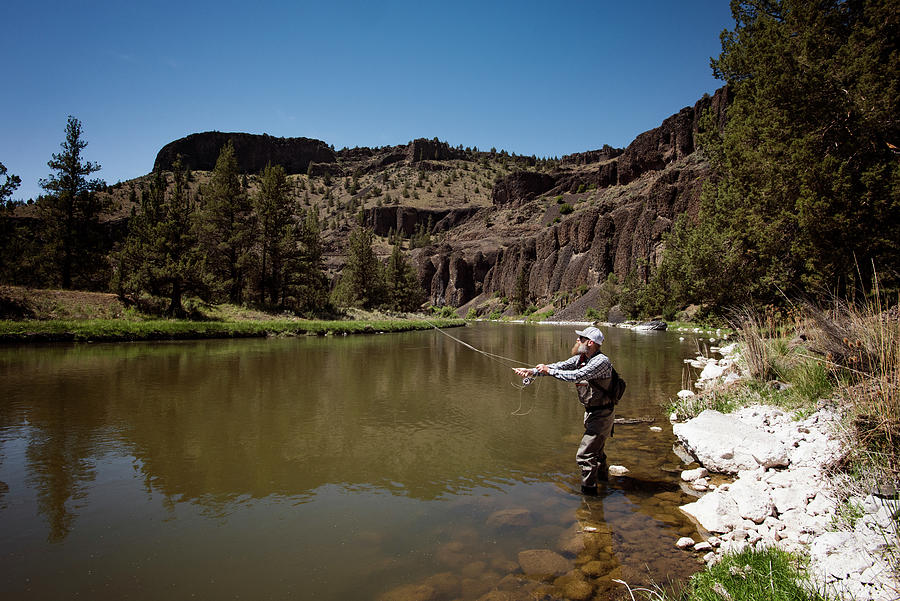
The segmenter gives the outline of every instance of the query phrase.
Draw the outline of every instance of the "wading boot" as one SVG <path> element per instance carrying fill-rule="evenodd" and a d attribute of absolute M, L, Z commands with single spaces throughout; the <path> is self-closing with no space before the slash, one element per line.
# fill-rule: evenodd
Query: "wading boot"
<path fill-rule="evenodd" d="M 609 469 L 607 464 L 603 462 L 600 466 L 598 470 L 597 477 L 598 481 L 607 482 L 609 479 Z"/>
<path fill-rule="evenodd" d="M 581 493 L 586 496 L 598 496 L 598 488 L 595 486 L 587 486 L 581 485 Z"/>

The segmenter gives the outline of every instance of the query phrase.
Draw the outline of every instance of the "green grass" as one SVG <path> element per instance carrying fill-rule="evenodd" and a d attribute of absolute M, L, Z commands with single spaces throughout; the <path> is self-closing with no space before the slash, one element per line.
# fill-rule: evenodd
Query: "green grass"
<path fill-rule="evenodd" d="M 724 556 L 721 562 L 693 576 L 681 597 L 681 601 L 721 601 L 728 599 L 735 601 L 824 601 L 827 597 L 810 589 L 800 560 L 795 556 L 775 549 L 757 550 L 748 549 L 738 554 Z"/>
<path fill-rule="evenodd" d="M 385 320 L 291 320 L 239 321 L 201 321 L 156 319 L 137 321 L 111 319 L 16 321 L 0 320 L 0 342 L 13 343 L 66 341 L 82 342 L 91 341 L 120 341 L 258 337 L 284 335 L 334 335 L 405 331 L 464 325 L 464 320 L 436 318 L 428 320 L 408 319 Z"/>

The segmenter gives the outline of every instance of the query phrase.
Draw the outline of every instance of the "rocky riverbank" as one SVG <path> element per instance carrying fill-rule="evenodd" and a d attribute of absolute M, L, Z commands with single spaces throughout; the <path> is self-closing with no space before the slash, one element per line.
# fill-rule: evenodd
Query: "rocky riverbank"
<path fill-rule="evenodd" d="M 708 409 L 693 419 L 673 425 L 673 431 L 683 446 L 703 467 L 682 472 L 684 486 L 703 495 L 699 499 L 680 508 L 698 523 L 704 539 L 681 538 L 676 544 L 682 548 L 694 548 L 710 564 L 718 562 L 725 553 L 740 551 L 748 547 L 773 547 L 809 556 L 808 573 L 812 586 L 835 597 L 859 600 L 900 600 L 900 586 L 895 569 L 900 558 L 897 529 L 900 505 L 896 491 L 879 487 L 861 494 L 850 494 L 845 480 L 833 469 L 847 453 L 848 443 L 841 431 L 839 408 L 833 401 L 820 401 L 817 411 L 798 421 L 784 411 L 770 406 L 751 406 L 727 415 Z M 730 347 L 721 360 L 698 360 L 702 365 L 701 387 L 711 387 L 739 378 L 734 347 Z M 690 396 L 694 391 L 682 391 L 681 397 Z"/>

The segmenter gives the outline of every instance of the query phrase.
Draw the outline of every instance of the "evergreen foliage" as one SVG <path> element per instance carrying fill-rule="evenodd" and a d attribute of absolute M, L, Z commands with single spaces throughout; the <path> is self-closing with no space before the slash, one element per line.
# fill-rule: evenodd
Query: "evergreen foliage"
<path fill-rule="evenodd" d="M 258 226 L 257 241 L 258 276 L 256 280 L 256 293 L 260 303 L 275 305 L 282 301 L 285 292 L 286 272 L 293 255 L 298 252 L 300 230 L 293 217 L 299 209 L 290 189 L 285 171 L 282 166 L 267 164 L 261 175 L 259 188 L 252 200 Z"/>
<path fill-rule="evenodd" d="M 381 265 L 372 247 L 374 236 L 373 231 L 369 228 L 358 225 L 351 232 L 348 240 L 347 261 L 341 273 L 340 280 L 334 292 L 334 297 L 336 304 L 371 309 L 381 305 L 385 298 L 385 286 Z"/>
<path fill-rule="evenodd" d="M 520 269 L 516 279 L 515 286 L 512 298 L 512 303 L 514 310 L 518 313 L 524 313 L 530 302 L 530 296 L 528 283 L 529 279 L 530 268 L 530 264 L 524 264 Z"/>
<path fill-rule="evenodd" d="M 775 300 L 784 292 L 821 294 L 831 290 L 840 294 L 850 286 L 870 287 L 874 265 L 895 284 L 900 263 L 900 163 L 895 152 L 899 137 L 897 99 L 900 95 L 900 13 L 894 0 L 829 1 L 813 3 L 800 0 L 734 0 L 731 5 L 736 27 L 722 34 L 722 54 L 710 62 L 715 76 L 728 82 L 734 97 L 722 132 L 707 116 L 700 142 L 716 173 L 705 189 L 702 209 L 696 224 L 681 220 L 671 232 L 662 275 L 673 287 L 679 303 L 702 302 L 721 306 Z"/>
<path fill-rule="evenodd" d="M 395 244 L 385 270 L 386 298 L 386 306 L 392 310 L 401 311 L 416 311 L 424 301 L 424 293 L 419 283 L 415 269 L 410 265 L 403 255 L 399 244 Z"/>
<path fill-rule="evenodd" d="M 0 177 L 4 177 L 4 181 L 0 186 L 0 208 L 4 208 L 14 192 L 19 186 L 21 184 L 21 180 L 19 176 L 12 174 L 8 174 L 7 168 L 0 162 Z"/>
<path fill-rule="evenodd" d="M 93 173 L 102 169 L 99 164 L 83 160 L 82 152 L 88 144 L 82 137 L 82 123 L 74 117 L 68 116 L 64 140 L 61 144 L 62 152 L 53 154 L 48 166 L 54 171 L 45 179 L 40 179 L 40 185 L 48 193 L 37 200 L 41 226 L 40 234 L 44 261 L 52 284 L 57 284 L 66 289 L 74 287 L 93 289 L 101 285 L 106 278 L 101 269 L 105 262 L 101 250 L 103 235 L 99 219 L 101 213 L 106 207 L 95 193 L 105 185 L 101 179 L 86 179 Z"/>
<path fill-rule="evenodd" d="M 245 283 L 253 257 L 252 248 L 254 224 L 250 201 L 242 186 L 233 145 L 230 139 L 222 148 L 210 180 L 201 199 L 198 235 L 206 260 L 205 278 L 216 298 L 223 296 L 233 303 L 238 304 L 242 302 Z"/>
<path fill-rule="evenodd" d="M 286 256 L 285 263 L 282 305 L 301 313 L 310 314 L 327 312 L 331 309 L 328 296 L 328 281 L 323 268 L 323 249 L 321 239 L 321 228 L 315 209 L 311 208 L 302 213 L 302 219 L 297 226 L 296 244 Z"/>
<path fill-rule="evenodd" d="M 166 313 L 178 317 L 186 315 L 182 303 L 183 294 L 200 290 L 203 258 L 198 247 L 195 230 L 196 204 L 187 186 L 187 173 L 178 157 L 173 165 L 173 184 L 170 192 L 166 175 L 157 170 L 149 187 L 142 195 L 139 208 L 129 221 L 129 232 L 125 242 L 118 254 L 112 285 L 119 295 L 146 293 L 167 298 L 169 303 Z"/>

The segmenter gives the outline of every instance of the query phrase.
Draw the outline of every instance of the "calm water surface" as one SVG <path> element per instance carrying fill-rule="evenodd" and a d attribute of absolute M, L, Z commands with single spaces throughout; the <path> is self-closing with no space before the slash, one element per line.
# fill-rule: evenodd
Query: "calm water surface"
<path fill-rule="evenodd" d="M 574 456 L 581 433 L 582 414 L 571 385 L 543 377 L 524 389 L 507 365 L 479 354 L 435 331 L 377 336 L 0 348 L 0 597 L 7 599 L 365 599 L 386 598 L 476 599 L 493 588 L 562 596 L 574 580 L 585 582 L 598 600 L 622 593 L 611 580 L 618 577 L 636 585 L 682 578 L 699 568 L 692 556 L 674 549 L 675 539 L 695 532 L 675 507 L 687 499 L 677 485 L 680 462 L 671 450 L 674 437 L 659 405 L 681 388 L 684 358 L 696 351 L 696 343 L 670 334 L 609 330 L 604 348 L 629 385 L 618 411 L 620 417 L 654 417 L 662 432 L 651 432 L 649 423 L 618 425 L 606 449 L 612 463 L 629 467 L 629 477 L 614 478 L 597 499 L 581 498 Z M 478 324 L 446 332 L 486 351 L 532 364 L 565 358 L 574 338 L 572 327 Z M 569 574 L 558 579 L 523 575 L 520 552 L 549 549 L 567 559 Z"/>

